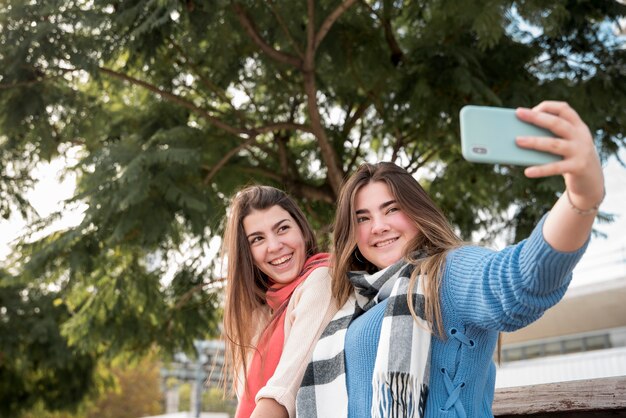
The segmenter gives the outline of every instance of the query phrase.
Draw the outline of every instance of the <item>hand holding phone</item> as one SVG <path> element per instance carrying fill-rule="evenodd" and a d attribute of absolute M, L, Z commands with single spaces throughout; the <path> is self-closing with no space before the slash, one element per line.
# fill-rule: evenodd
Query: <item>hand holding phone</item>
<path fill-rule="evenodd" d="M 515 114 L 515 109 L 469 105 L 463 107 L 460 112 L 460 119 L 462 154 L 465 159 L 472 162 L 498 164 L 508 164 L 526 166 L 541 165 L 560 160 L 561 156 L 547 152 L 522 148 L 515 144 L 515 137 L 522 136 L 552 137 L 556 136 L 550 131 L 519 120 Z"/>

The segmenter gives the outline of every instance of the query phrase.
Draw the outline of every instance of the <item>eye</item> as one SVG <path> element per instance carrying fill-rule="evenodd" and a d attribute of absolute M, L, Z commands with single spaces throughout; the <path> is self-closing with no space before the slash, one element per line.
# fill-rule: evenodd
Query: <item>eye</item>
<path fill-rule="evenodd" d="M 255 236 L 249 239 L 249 243 L 251 246 L 261 241 L 262 241 L 263 238 L 260 236 Z"/>
<path fill-rule="evenodd" d="M 284 224 L 280 226 L 279 227 L 277 231 L 278 231 L 278 233 L 284 232 L 290 229 L 290 226 L 286 224 Z"/>
<path fill-rule="evenodd" d="M 388 214 L 396 212 L 400 210 L 398 207 L 392 206 L 393 207 L 389 207 L 386 213 Z"/>
<path fill-rule="evenodd" d="M 356 220 L 357 224 L 363 223 L 364 222 L 368 220 L 369 219 L 365 216 L 357 216 Z"/>

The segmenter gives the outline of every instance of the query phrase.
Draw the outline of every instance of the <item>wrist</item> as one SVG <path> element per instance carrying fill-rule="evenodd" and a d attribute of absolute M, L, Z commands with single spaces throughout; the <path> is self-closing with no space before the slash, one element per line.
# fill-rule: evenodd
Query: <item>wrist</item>
<path fill-rule="evenodd" d="M 606 190 L 603 185 L 602 197 L 592 206 L 590 207 L 587 205 L 575 204 L 569 192 L 569 189 L 566 188 L 565 193 L 567 201 L 571 209 L 579 215 L 584 216 L 595 214 L 599 211 L 599 208 L 604 199 L 606 195 Z"/>

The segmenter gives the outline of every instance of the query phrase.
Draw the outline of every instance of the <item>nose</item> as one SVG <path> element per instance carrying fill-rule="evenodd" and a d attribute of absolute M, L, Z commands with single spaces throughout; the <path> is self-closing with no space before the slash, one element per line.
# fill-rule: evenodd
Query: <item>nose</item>
<path fill-rule="evenodd" d="M 267 238 L 268 242 L 268 247 L 267 245 L 268 252 L 275 252 L 281 249 L 282 249 L 283 244 L 279 237 L 275 236 L 271 236 Z"/>
<path fill-rule="evenodd" d="M 383 218 L 376 216 L 372 218 L 372 227 L 371 232 L 374 234 L 380 234 L 385 232 L 389 230 L 389 225 L 385 222 Z"/>

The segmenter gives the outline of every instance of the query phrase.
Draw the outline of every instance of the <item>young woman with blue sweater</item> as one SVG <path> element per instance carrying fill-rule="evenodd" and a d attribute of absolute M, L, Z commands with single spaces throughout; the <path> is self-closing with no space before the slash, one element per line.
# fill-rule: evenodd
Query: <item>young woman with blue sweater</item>
<path fill-rule="evenodd" d="M 585 250 L 596 213 L 604 195 L 602 170 L 589 129 L 570 106 L 561 102 L 544 102 L 532 109 L 517 109 L 517 118 L 551 130 L 556 137 L 519 137 L 516 142 L 521 147 L 553 152 L 564 157 L 561 161 L 525 169 L 528 177 L 563 175 L 566 189 L 551 211 L 542 218 L 529 238 L 499 251 L 464 244 L 456 235 L 440 210 L 410 174 L 392 163 L 364 164 L 343 185 L 338 204 L 334 232 L 335 259 L 332 268 L 333 292 L 341 307 L 318 341 L 297 397 L 297 414 L 301 417 L 491 417 L 496 370 L 492 359 L 500 331 L 513 331 L 530 324 L 561 299 L 569 284 L 573 269 Z"/>

